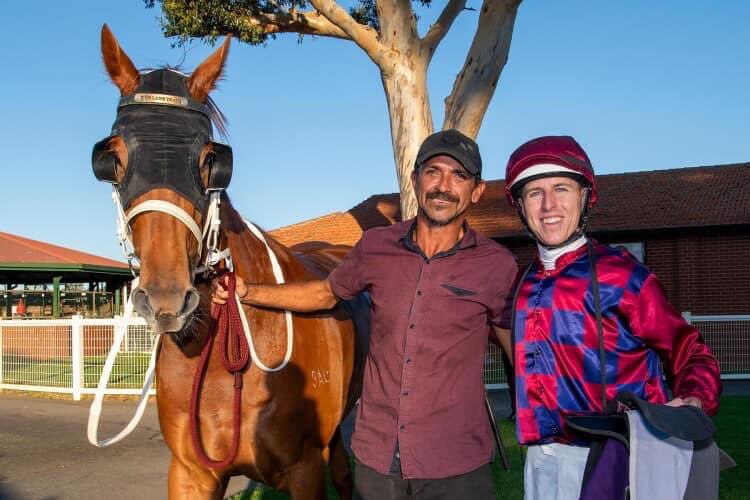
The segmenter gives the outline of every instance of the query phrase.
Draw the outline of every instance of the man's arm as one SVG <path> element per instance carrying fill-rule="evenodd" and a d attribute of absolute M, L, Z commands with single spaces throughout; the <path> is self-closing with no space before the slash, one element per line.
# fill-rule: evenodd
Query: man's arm
<path fill-rule="evenodd" d="M 512 343 L 509 329 L 504 329 L 494 325 L 493 326 L 494 333 L 498 340 L 502 348 L 509 360 L 513 363 Z"/>
<path fill-rule="evenodd" d="M 237 275 L 236 280 L 236 291 L 242 303 L 258 306 L 300 312 L 311 312 L 329 309 L 336 305 L 338 301 L 332 290 L 328 280 L 321 280 L 275 285 L 248 285 Z M 224 279 L 220 278 L 212 281 L 212 302 L 223 305 L 229 298 Z"/>

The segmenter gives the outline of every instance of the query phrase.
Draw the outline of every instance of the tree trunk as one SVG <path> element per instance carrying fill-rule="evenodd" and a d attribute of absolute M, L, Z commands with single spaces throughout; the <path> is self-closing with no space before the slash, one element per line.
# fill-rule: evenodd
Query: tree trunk
<path fill-rule="evenodd" d="M 516 15 L 520 0 L 485 0 L 481 11 L 477 30 L 463 67 L 456 79 L 451 93 L 445 100 L 445 113 L 444 128 L 455 128 L 474 139 L 477 135 L 486 111 L 495 91 L 500 75 L 508 57 Z"/>
<path fill-rule="evenodd" d="M 399 186 L 402 220 L 414 217 L 417 212 L 417 205 L 411 181 L 411 176 L 417 152 L 423 140 L 434 131 L 426 83 L 426 64 L 413 60 L 396 62 L 381 72 L 381 76 L 389 112 L 392 142 Z"/>

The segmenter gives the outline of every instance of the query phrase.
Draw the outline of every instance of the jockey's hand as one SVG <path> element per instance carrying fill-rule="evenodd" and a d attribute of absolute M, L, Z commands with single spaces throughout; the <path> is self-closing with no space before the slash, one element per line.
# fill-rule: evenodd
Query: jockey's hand
<path fill-rule="evenodd" d="M 702 408 L 702 401 L 696 397 L 691 396 L 683 398 L 678 397 L 673 399 L 666 404 L 669 406 L 677 407 L 685 405 L 693 406 L 698 408 Z"/>
<path fill-rule="evenodd" d="M 225 275 L 215 278 L 211 282 L 211 296 L 212 302 L 221 305 L 225 304 L 229 298 L 229 293 L 227 289 L 227 283 L 228 277 Z M 247 294 L 248 289 L 241 277 L 235 275 L 236 282 L 235 286 L 237 295 L 238 294 L 241 299 Z"/>

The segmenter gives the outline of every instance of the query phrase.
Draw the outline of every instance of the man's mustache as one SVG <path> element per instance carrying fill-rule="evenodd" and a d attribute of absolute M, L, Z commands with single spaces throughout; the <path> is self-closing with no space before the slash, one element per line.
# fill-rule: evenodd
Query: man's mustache
<path fill-rule="evenodd" d="M 445 201 L 457 203 L 459 200 L 457 197 L 449 193 L 440 191 L 432 191 L 427 194 L 427 200 L 437 199 Z"/>

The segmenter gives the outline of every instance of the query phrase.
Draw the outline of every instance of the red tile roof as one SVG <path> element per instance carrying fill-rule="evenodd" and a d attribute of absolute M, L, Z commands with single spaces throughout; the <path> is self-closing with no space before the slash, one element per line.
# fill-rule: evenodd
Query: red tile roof
<path fill-rule="evenodd" d="M 601 175 L 597 177 L 599 188 L 599 201 L 592 211 L 589 225 L 591 232 L 633 231 L 750 224 L 750 163 Z M 352 245 L 359 239 L 363 231 L 373 227 L 391 224 L 400 219 L 397 194 L 384 194 L 371 197 L 346 212 L 339 212 L 274 230 L 270 233 L 284 244 L 290 245 L 313 240 Z M 522 236 L 525 232 L 514 210 L 507 205 L 504 194 L 504 180 L 487 181 L 487 188 L 480 202 L 469 210 L 468 219 L 471 226 L 488 237 L 499 238 Z"/>
<path fill-rule="evenodd" d="M 128 267 L 126 263 L 102 257 L 31 239 L 3 232 L 0 232 L 0 263 L 29 264 L 71 264 L 110 267 L 127 269 Z"/>

